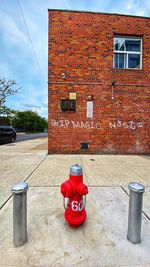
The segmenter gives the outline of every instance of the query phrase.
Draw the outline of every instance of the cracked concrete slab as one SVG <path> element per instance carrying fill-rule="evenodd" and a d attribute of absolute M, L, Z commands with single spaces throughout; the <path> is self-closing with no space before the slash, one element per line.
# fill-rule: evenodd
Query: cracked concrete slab
<path fill-rule="evenodd" d="M 82 165 L 80 155 L 49 155 L 45 160 L 42 165 L 38 168 L 38 170 L 33 173 L 29 180 L 31 186 L 59 186 L 63 181 L 68 179 L 69 178 L 69 174 L 70 168 L 73 164 L 77 164 Z M 84 177 L 84 182 L 87 183 L 86 177 L 83 173 Z"/>
<path fill-rule="evenodd" d="M 114 157 L 117 161 L 121 163 L 121 165 L 133 173 L 138 177 L 138 179 L 140 182 L 146 184 L 144 185 L 149 185 L 150 183 L 150 160 L 150 156 L 114 156 Z"/>
<path fill-rule="evenodd" d="M 31 174 L 47 155 L 47 151 L 45 150 L 41 150 L 35 153 L 36 152 L 31 152 L 31 149 L 35 147 L 39 142 L 43 142 L 43 138 L 42 140 L 37 140 L 27 141 L 10 144 L 8 144 L 0 146 L 0 159 L 1 163 L 0 180 L 0 207 L 4 204 L 7 199 L 11 194 L 11 188 L 14 184 L 25 180 Z"/>
<path fill-rule="evenodd" d="M 128 241 L 126 237 L 127 231 L 127 221 L 128 197 L 121 188 L 110 188 L 106 187 L 102 188 L 89 188 L 90 192 L 87 201 L 87 220 L 84 225 L 77 229 L 70 228 L 64 219 L 63 213 L 62 198 L 59 192 L 59 188 L 40 188 L 30 187 L 28 193 L 28 242 L 23 246 L 19 248 L 14 248 L 12 241 L 12 211 L 12 198 L 0 212 L 1 220 L 0 237 L 1 235 L 0 248 L 0 266 L 13 266 L 17 267 L 36 266 L 44 267 L 55 266 L 65 267 L 76 266 L 84 267 L 103 266 L 146 266 L 150 265 L 150 235 L 146 234 L 150 231 L 150 223 L 143 215 L 142 236 L 142 240 L 141 244 L 134 245 Z"/>
<path fill-rule="evenodd" d="M 133 157 L 134 159 L 132 164 L 130 168 L 129 169 L 130 161 L 130 157 L 126 156 L 96 155 L 81 155 L 81 157 L 85 171 L 88 182 L 89 185 L 96 186 L 126 186 L 129 182 L 138 180 L 138 181 L 142 183 L 143 182 L 147 184 L 150 184 L 149 168 L 149 163 L 147 159 L 145 159 L 145 162 L 142 158 L 143 163 L 143 167 L 141 167 L 141 173 L 139 176 L 138 169 L 139 171 L 138 162 L 136 164 L 136 160 L 140 162 L 141 158 L 142 157 L 136 156 L 131 156 L 131 158 Z M 144 175 L 144 172 L 146 172 L 146 175 Z M 135 173 L 135 169 L 137 170 Z"/>

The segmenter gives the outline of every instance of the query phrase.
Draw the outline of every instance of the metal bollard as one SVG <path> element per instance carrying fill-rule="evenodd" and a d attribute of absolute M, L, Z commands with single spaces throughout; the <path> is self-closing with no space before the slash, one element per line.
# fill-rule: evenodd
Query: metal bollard
<path fill-rule="evenodd" d="M 13 186 L 12 190 L 11 191 L 13 194 L 13 242 L 15 247 L 22 246 L 27 240 L 27 195 L 28 185 L 26 182 L 22 182 Z"/>
<path fill-rule="evenodd" d="M 145 190 L 145 187 L 141 184 L 136 182 L 132 182 L 128 184 L 128 188 L 130 189 L 129 201 L 129 205 L 128 224 L 128 228 L 127 239 L 133 243 L 140 243 L 141 241 L 141 230 L 142 212 L 143 194 Z"/>

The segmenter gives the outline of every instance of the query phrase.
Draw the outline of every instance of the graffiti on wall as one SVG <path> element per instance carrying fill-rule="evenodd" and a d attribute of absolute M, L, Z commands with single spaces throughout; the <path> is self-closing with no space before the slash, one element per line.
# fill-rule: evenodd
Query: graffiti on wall
<path fill-rule="evenodd" d="M 109 127 L 112 128 L 116 128 L 114 129 L 118 128 L 122 128 L 121 127 L 126 129 L 130 128 L 128 129 L 134 130 L 138 128 L 142 128 L 144 126 L 144 122 L 136 122 L 132 121 L 126 122 L 118 120 L 117 121 L 112 123 L 113 122 L 109 122 Z"/>
<path fill-rule="evenodd" d="M 64 128 L 73 128 L 88 129 L 92 129 L 103 130 L 102 123 L 98 122 L 88 121 L 84 122 L 82 121 L 64 120 L 57 120 L 53 119 L 52 121 L 51 119 L 51 124 L 53 127 Z M 136 129 L 144 127 L 144 122 L 138 122 L 132 121 L 124 122 L 126 121 L 116 120 L 118 121 L 110 122 L 108 124 L 108 128 L 115 129 L 121 128 L 125 129 L 136 130 Z"/>

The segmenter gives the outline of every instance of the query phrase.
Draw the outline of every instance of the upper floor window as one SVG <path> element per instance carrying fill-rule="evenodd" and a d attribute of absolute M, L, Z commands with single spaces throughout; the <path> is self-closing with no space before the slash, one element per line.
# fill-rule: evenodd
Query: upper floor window
<path fill-rule="evenodd" d="M 142 39 L 138 37 L 125 37 L 115 36 L 114 39 L 114 68 L 134 69 L 141 69 L 142 67 Z"/>

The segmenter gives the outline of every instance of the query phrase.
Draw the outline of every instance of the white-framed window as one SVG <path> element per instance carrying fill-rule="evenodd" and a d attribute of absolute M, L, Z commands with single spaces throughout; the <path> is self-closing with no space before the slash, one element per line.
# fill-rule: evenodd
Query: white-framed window
<path fill-rule="evenodd" d="M 131 37 L 115 36 L 114 39 L 114 61 L 113 66 L 114 68 L 125 69 L 141 69 L 142 67 L 142 38 L 138 37 Z"/>

